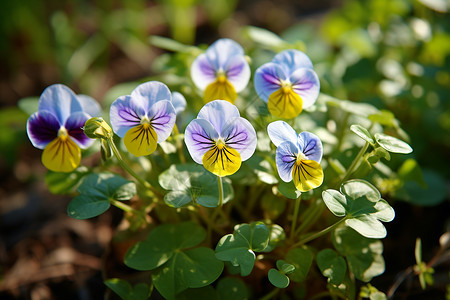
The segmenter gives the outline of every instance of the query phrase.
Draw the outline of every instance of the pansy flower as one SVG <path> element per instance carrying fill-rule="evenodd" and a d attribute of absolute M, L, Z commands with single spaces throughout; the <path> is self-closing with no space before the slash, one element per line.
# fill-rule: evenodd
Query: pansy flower
<path fill-rule="evenodd" d="M 241 92 L 247 85 L 250 78 L 250 68 L 244 54 L 243 48 L 237 43 L 230 39 L 219 39 L 208 48 L 204 54 L 200 54 L 194 61 L 191 67 L 191 76 L 194 83 L 200 90 L 204 91 L 203 99 L 207 102 L 217 99 L 222 99 L 233 103 L 237 97 L 237 93 Z"/>
<path fill-rule="evenodd" d="M 297 50 L 286 50 L 275 56 L 272 61 L 263 65 L 256 70 L 254 78 L 254 83 L 256 91 L 259 97 L 268 104 L 268 109 L 271 114 L 275 116 L 289 119 L 295 117 L 300 114 L 303 109 L 312 106 L 315 102 L 319 94 L 320 84 L 317 74 L 314 72 L 312 63 L 308 56 L 302 52 Z"/>
<path fill-rule="evenodd" d="M 185 98 L 181 93 L 177 92 L 172 92 L 172 103 L 174 107 L 176 115 L 180 115 L 178 114 L 185 110 L 187 103 Z"/>
<path fill-rule="evenodd" d="M 276 153 L 276 164 L 280 178 L 285 182 L 289 182 L 293 180 L 295 187 L 300 191 L 304 192 L 318 187 L 322 184 L 324 175 L 320 163 L 323 153 L 322 143 L 317 136 L 309 132 L 302 132 L 298 135 L 292 127 L 283 121 L 276 121 L 269 124 L 267 129 L 269 137 L 277 148 Z"/>
<path fill-rule="evenodd" d="M 194 161 L 200 164 L 203 164 L 206 169 L 216 175 L 221 177 L 233 174 L 240 168 L 241 162 L 246 160 L 251 157 L 255 150 L 256 146 L 256 133 L 249 121 L 241 117 L 236 106 L 224 100 L 216 100 L 206 104 L 199 112 L 197 118 L 190 122 L 187 127 L 185 133 L 185 142 L 189 152 Z"/>
<path fill-rule="evenodd" d="M 169 136 L 174 126 L 176 117 L 175 109 L 172 103 L 172 96 L 170 90 L 165 84 L 155 81 L 151 81 L 142 84 L 132 91 L 131 95 L 122 96 L 117 99 L 111 104 L 110 113 L 111 124 L 115 133 L 120 137 L 122 137 L 127 150 L 135 156 L 141 156 L 148 155 L 155 151 L 158 143 L 165 141 Z"/>
<path fill-rule="evenodd" d="M 59 84 L 48 86 L 41 95 L 38 104 L 38 111 L 29 117 L 27 124 L 27 133 L 34 147 L 44 149 L 41 160 L 44 166 L 48 169 L 57 172 L 70 172 L 76 168 L 80 163 L 81 159 L 81 149 L 85 149 L 95 141 L 87 137 L 84 133 L 82 128 L 87 120 L 93 116 L 97 116 L 100 112 L 100 106 L 95 100 L 85 95 L 77 95 L 70 89 L 66 86 Z"/>

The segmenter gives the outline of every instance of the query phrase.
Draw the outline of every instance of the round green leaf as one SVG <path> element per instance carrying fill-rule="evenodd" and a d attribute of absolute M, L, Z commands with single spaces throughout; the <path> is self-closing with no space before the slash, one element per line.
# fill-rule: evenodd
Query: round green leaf
<path fill-rule="evenodd" d="M 221 299 L 247 300 L 249 299 L 249 293 L 247 288 L 245 284 L 241 279 L 234 277 L 225 277 L 218 282 L 216 289 L 219 294 Z"/>
<path fill-rule="evenodd" d="M 128 299 L 132 292 L 132 288 L 130 284 L 126 281 L 118 278 L 113 278 L 104 281 L 105 285 L 113 291 L 123 299 Z"/>
<path fill-rule="evenodd" d="M 278 269 L 279 270 L 284 274 L 288 274 L 292 273 L 295 269 L 295 266 L 286 262 L 287 261 L 281 260 L 277 260 L 276 265 Z"/>
<path fill-rule="evenodd" d="M 335 285 L 341 284 L 344 280 L 347 268 L 347 265 L 345 259 L 337 254 L 334 250 L 330 249 L 324 249 L 318 253 L 316 258 L 317 264 L 323 275 L 329 278 L 329 282 Z"/>
<path fill-rule="evenodd" d="M 346 209 L 348 205 L 345 196 L 343 195 L 338 191 L 330 189 L 328 189 L 322 193 L 322 197 L 328 209 L 335 215 L 339 217 L 345 216 L 346 214 Z"/>
<path fill-rule="evenodd" d="M 170 206 L 175 208 L 179 208 L 184 206 L 192 201 L 192 200 L 191 196 L 184 191 L 171 191 L 165 195 L 164 198 L 165 203 Z"/>
<path fill-rule="evenodd" d="M 342 184 L 340 191 L 346 196 L 353 200 L 363 197 L 372 202 L 376 202 L 380 200 L 381 196 L 378 190 L 373 185 L 368 182 L 364 180 L 358 179 L 353 180 L 349 180 Z"/>
<path fill-rule="evenodd" d="M 71 217 L 77 219 L 86 219 L 98 216 L 99 215 L 108 210 L 110 206 L 110 201 L 106 198 L 99 197 L 95 197 L 88 195 L 79 195 L 71 200 L 67 208 L 67 214 Z"/>
<path fill-rule="evenodd" d="M 352 131 L 360 137 L 372 145 L 376 144 L 375 143 L 375 139 L 374 141 L 373 137 L 368 130 L 360 125 L 356 124 L 350 126 L 350 130 Z"/>
<path fill-rule="evenodd" d="M 269 280 L 275 287 L 280 288 L 286 288 L 289 284 L 290 281 L 288 277 L 277 270 L 275 269 L 270 269 L 268 273 L 268 278 Z"/>
<path fill-rule="evenodd" d="M 296 268 L 289 276 L 292 281 L 297 282 L 301 282 L 305 280 L 311 266 L 313 259 L 313 255 L 311 251 L 307 247 L 303 248 L 295 248 L 291 250 L 286 254 L 285 258 L 286 262 L 291 264 Z"/>
<path fill-rule="evenodd" d="M 394 137 L 381 133 L 375 133 L 375 138 L 378 144 L 389 152 L 396 153 L 408 154 L 412 152 L 414 150 L 408 144 Z"/>
<path fill-rule="evenodd" d="M 217 300 L 221 300 L 219 294 L 211 285 L 200 288 L 190 288 L 176 295 L 176 299 L 179 300 L 187 300 L 200 299 Z"/>
<path fill-rule="evenodd" d="M 362 235 L 369 238 L 384 238 L 387 233 L 385 228 L 383 224 L 374 217 L 370 215 L 362 215 L 346 220 L 345 224 L 353 229 Z"/>
<path fill-rule="evenodd" d="M 270 224 L 272 225 L 267 225 L 268 228 L 270 233 L 269 234 L 269 241 L 267 247 L 261 252 L 271 252 L 276 246 L 280 241 L 284 240 L 286 236 L 283 228 L 280 226 L 276 224 Z"/>

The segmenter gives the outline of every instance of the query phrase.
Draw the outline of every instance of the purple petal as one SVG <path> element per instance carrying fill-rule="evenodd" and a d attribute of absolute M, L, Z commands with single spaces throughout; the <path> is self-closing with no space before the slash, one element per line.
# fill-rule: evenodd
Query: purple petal
<path fill-rule="evenodd" d="M 299 148 L 299 149 L 307 158 L 307 159 L 316 161 L 320 163 L 323 153 L 323 148 L 321 140 L 314 134 L 306 131 L 301 133 L 298 136 L 298 140 L 297 144 Z"/>
<path fill-rule="evenodd" d="M 180 93 L 178 92 L 173 92 L 172 95 L 172 103 L 174 107 L 175 111 L 175 112 L 177 115 L 183 111 L 185 110 L 187 104 L 186 101 L 185 97 Z"/>
<path fill-rule="evenodd" d="M 217 71 L 207 58 L 206 54 L 200 54 L 194 61 L 191 66 L 191 77 L 194 83 L 200 90 L 204 90 L 209 84 L 213 83 L 216 79 L 216 71 Z"/>
<path fill-rule="evenodd" d="M 267 128 L 268 133 L 269 137 L 276 147 L 277 147 L 282 143 L 286 141 L 288 141 L 294 144 L 298 143 L 297 142 L 297 134 L 296 132 L 290 125 L 283 121 L 276 121 L 271 123 L 270 123 Z"/>
<path fill-rule="evenodd" d="M 248 63 L 244 56 L 240 55 L 237 55 L 230 57 L 225 67 L 225 71 L 227 78 L 233 86 L 238 93 L 245 89 L 249 81 L 251 74 L 250 68 Z"/>
<path fill-rule="evenodd" d="M 89 114 L 83 112 L 79 112 L 71 115 L 67 120 L 64 126 L 68 132 L 69 136 L 71 136 L 74 142 L 82 149 L 89 147 L 94 141 L 94 140 L 87 137 L 84 133 L 83 128 L 87 120 L 91 117 Z"/>
<path fill-rule="evenodd" d="M 288 141 L 281 143 L 277 148 L 276 153 L 276 163 L 279 175 L 282 180 L 289 183 L 292 179 L 292 172 L 293 166 L 296 161 L 298 152 L 299 151 L 298 147 L 294 144 Z"/>
<path fill-rule="evenodd" d="M 204 105 L 198 114 L 197 118 L 206 120 L 210 122 L 213 126 L 217 132 L 222 132 L 222 127 L 223 129 L 225 123 L 229 120 L 236 117 L 240 117 L 239 111 L 236 106 L 227 101 L 223 100 L 215 100 Z"/>
<path fill-rule="evenodd" d="M 100 115 L 101 113 L 101 108 L 99 104 L 95 99 L 91 97 L 86 95 L 80 94 L 81 95 L 77 95 L 77 97 L 82 107 L 83 111 L 90 115 L 91 117 L 95 117 Z"/>
<path fill-rule="evenodd" d="M 66 86 L 61 84 L 55 84 L 46 88 L 41 95 L 39 101 L 38 108 L 39 112 L 44 110 L 49 112 L 53 114 L 58 120 L 60 124 L 64 124 L 65 122 L 72 113 L 83 111 L 82 106 L 74 92 Z"/>
<path fill-rule="evenodd" d="M 242 47 L 234 41 L 230 39 L 219 39 L 210 46 L 205 53 L 210 64 L 216 70 L 220 69 L 225 70 L 225 67 L 231 57 L 236 56 L 244 56 L 244 52 Z"/>
<path fill-rule="evenodd" d="M 286 78 L 285 72 L 282 67 L 276 64 L 272 63 L 266 63 L 257 69 L 254 76 L 254 83 L 255 89 L 258 95 L 261 99 L 267 103 L 270 95 L 281 87 L 281 80 L 285 80 Z"/>
<path fill-rule="evenodd" d="M 32 142 L 33 146 L 40 149 L 44 149 L 46 145 L 56 138 L 58 134 L 61 124 L 57 118 L 50 112 L 44 110 L 37 112 L 30 116 L 27 122 L 27 133 L 31 142 Z"/>
<path fill-rule="evenodd" d="M 224 126 L 223 130 L 220 134 L 220 137 L 223 138 L 226 145 L 231 147 L 238 151 L 241 156 L 241 160 L 244 161 L 251 157 L 256 149 L 257 139 L 255 130 L 248 120 L 241 117 L 237 117 L 229 120 Z"/>
<path fill-rule="evenodd" d="M 171 101 L 166 100 L 164 101 L 160 101 L 154 104 L 150 109 L 148 113 L 148 117 L 150 120 L 150 124 L 157 134 L 157 141 L 158 143 L 162 142 L 167 139 L 170 135 L 173 129 L 175 123 L 176 117 L 176 113 Z"/>
<path fill-rule="evenodd" d="M 195 119 L 190 122 L 186 128 L 185 133 L 185 142 L 188 150 L 193 160 L 197 163 L 202 164 L 202 159 L 204 154 L 215 145 L 215 141 L 219 138 L 219 134 L 214 128 L 211 123 L 206 120 L 202 119 Z"/>
<path fill-rule="evenodd" d="M 303 108 L 307 108 L 313 105 L 317 99 L 319 94 L 320 86 L 320 82 L 318 77 L 316 73 L 311 69 L 306 69 L 302 68 L 297 70 L 290 76 L 290 80 L 293 84 L 293 90 L 302 98 L 303 102 Z"/>
<path fill-rule="evenodd" d="M 282 65 L 289 70 L 288 74 L 291 74 L 297 70 L 297 69 L 302 68 L 312 69 L 313 65 L 311 61 L 307 55 L 299 50 L 295 50 L 291 49 L 292 50 L 287 50 L 280 53 L 275 56 L 271 62 Z"/>
<path fill-rule="evenodd" d="M 121 96 L 112 103 L 110 109 L 110 119 L 112 127 L 115 133 L 120 137 L 124 137 L 127 131 L 131 128 L 140 124 L 141 118 L 145 116 L 145 112 L 143 107 L 138 104 L 131 96 Z"/>
<path fill-rule="evenodd" d="M 142 107 L 147 114 L 153 105 L 153 104 L 159 101 L 166 100 L 171 101 L 172 97 L 169 88 L 164 84 L 160 82 L 156 81 L 150 81 L 139 85 L 137 88 L 132 91 L 131 96 L 133 98 L 132 102 L 133 100 L 139 103 L 135 105 L 143 106 Z"/>

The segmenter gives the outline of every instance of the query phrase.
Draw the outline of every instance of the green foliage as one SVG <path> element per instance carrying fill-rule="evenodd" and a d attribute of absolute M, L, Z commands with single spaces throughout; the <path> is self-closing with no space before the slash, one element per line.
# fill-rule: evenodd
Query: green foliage
<path fill-rule="evenodd" d="M 138 270 L 154 270 L 152 273 L 152 280 L 155 287 L 162 295 L 168 299 L 174 299 L 175 295 L 189 288 L 198 288 L 206 286 L 210 284 L 217 279 L 222 272 L 223 268 L 223 263 L 215 258 L 213 250 L 205 247 L 195 247 L 205 239 L 206 233 L 203 228 L 196 224 L 191 222 L 186 222 L 175 225 L 171 224 L 161 225 L 153 229 L 145 240 L 138 243 L 130 248 L 125 257 L 125 264 L 128 266 Z"/>
<path fill-rule="evenodd" d="M 45 176 L 45 181 L 48 188 L 52 193 L 57 194 L 66 194 L 71 192 L 79 185 L 83 178 L 89 174 L 89 170 L 85 167 L 81 166 L 74 171 L 70 173 L 66 173 L 58 172 L 48 171 Z"/>
<path fill-rule="evenodd" d="M 332 284 L 337 286 L 341 284 L 344 280 L 347 269 L 347 264 L 344 258 L 338 255 L 334 250 L 330 249 L 323 249 L 318 253 L 316 258 L 317 264 L 320 270 L 325 277 L 328 277 L 328 282 Z"/>
<path fill-rule="evenodd" d="M 172 165 L 170 168 L 159 175 L 159 183 L 165 190 L 169 191 L 164 198 L 165 202 L 170 206 L 177 208 L 182 207 L 190 203 L 196 203 L 206 207 L 217 207 L 219 204 L 219 192 L 217 180 L 217 177 L 205 170 L 203 166 L 196 164 L 184 164 L 182 165 Z M 224 194 L 223 205 L 233 198 L 233 189 L 229 181 L 225 179 L 223 184 Z"/>
<path fill-rule="evenodd" d="M 124 300 L 144 300 L 149 298 L 151 294 L 152 290 L 147 284 L 143 283 L 139 283 L 132 287 L 127 281 L 117 278 L 113 278 L 105 281 L 105 285 L 109 287 L 112 290 Z"/>
<path fill-rule="evenodd" d="M 339 191 L 329 189 L 323 192 L 322 196 L 325 203 L 333 214 L 339 217 L 345 217 L 345 224 L 365 236 L 371 238 L 382 238 L 386 236 L 386 230 L 384 226 L 380 221 L 389 222 L 393 220 L 395 216 L 394 210 L 386 201 L 382 199 L 378 190 L 369 183 L 363 180 L 351 180 L 344 183 L 341 187 Z"/>
<path fill-rule="evenodd" d="M 294 266 L 296 268 L 289 275 L 290 279 L 295 282 L 302 282 L 306 279 L 313 260 L 313 254 L 310 249 L 305 247 L 300 248 L 295 248 L 291 250 L 286 254 L 285 259 L 286 262 Z"/>
<path fill-rule="evenodd" d="M 241 224 L 235 226 L 233 234 L 229 234 L 222 237 L 218 243 L 215 250 L 217 258 L 223 261 L 229 261 L 234 266 L 239 266 L 241 275 L 244 276 L 248 276 L 252 271 L 255 261 L 255 252 L 267 252 L 272 250 L 282 233 L 282 228 L 276 228 L 276 230 L 272 230 L 263 223 L 261 222 L 254 222 L 250 224 Z"/>
<path fill-rule="evenodd" d="M 363 281 L 368 282 L 374 277 L 383 273 L 385 269 L 385 263 L 382 256 L 383 248 L 381 241 L 364 237 L 359 234 L 351 228 L 343 226 L 336 229 L 333 233 L 332 237 L 333 245 L 340 254 L 346 258 L 349 271 L 353 273 L 356 278 Z"/>
<path fill-rule="evenodd" d="M 136 193 L 136 186 L 134 182 L 131 182 L 117 175 L 109 173 L 99 173 L 97 174 L 91 174 L 85 177 L 78 188 L 80 195 L 72 199 L 67 208 L 68 215 L 77 219 L 85 219 L 97 216 L 109 209 L 111 201 L 122 201 L 131 199 Z"/>
<path fill-rule="evenodd" d="M 235 277 L 225 277 L 220 279 L 217 285 L 217 291 L 220 295 L 220 299 L 227 299 L 244 300 L 249 299 L 249 294 L 248 289 L 245 284 L 242 280 Z"/>

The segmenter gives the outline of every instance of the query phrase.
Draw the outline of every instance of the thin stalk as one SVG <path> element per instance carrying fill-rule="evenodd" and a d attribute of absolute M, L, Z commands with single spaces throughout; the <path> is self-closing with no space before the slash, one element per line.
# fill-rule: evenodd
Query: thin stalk
<path fill-rule="evenodd" d="M 298 246 L 302 245 L 306 243 L 322 236 L 333 230 L 348 218 L 346 217 L 344 217 L 337 222 L 322 230 L 314 234 L 310 235 L 305 238 L 302 239 L 298 242 L 291 246 L 291 248 L 294 248 Z"/>
<path fill-rule="evenodd" d="M 131 169 L 129 165 L 125 163 L 125 162 L 120 154 L 120 153 L 115 144 L 111 137 L 109 140 L 108 138 L 108 143 L 110 146 L 114 155 L 115 155 L 118 161 L 122 168 L 126 171 L 132 176 L 141 184 L 146 188 L 152 191 L 155 195 L 159 195 L 160 197 L 160 193 L 155 189 L 145 180 L 136 173 L 135 173 L 133 169 Z"/>
<path fill-rule="evenodd" d="M 363 148 L 362 147 L 358 154 L 355 158 L 350 166 L 347 170 L 343 177 L 339 186 L 347 180 L 354 171 L 359 164 L 362 157 L 367 150 L 369 146 L 369 144 L 370 143 L 366 142 Z"/>
<path fill-rule="evenodd" d="M 314 207 L 308 209 L 303 215 L 307 215 L 304 218 L 304 219 L 300 225 L 296 230 L 296 234 L 298 234 L 306 229 L 310 226 L 312 225 L 322 212 L 323 210 L 323 202 L 321 199 L 320 201 L 316 200 L 312 205 L 314 205 Z"/>
<path fill-rule="evenodd" d="M 115 200 L 116 199 L 111 199 L 109 200 L 110 204 L 126 212 L 131 213 L 144 217 L 145 214 L 144 213 L 140 211 L 135 209 L 121 201 Z"/>
<path fill-rule="evenodd" d="M 215 209 L 211 216 L 207 221 L 207 234 L 208 240 L 210 240 L 212 231 L 212 227 L 214 226 L 217 216 L 221 211 L 223 204 L 223 185 L 222 178 L 219 176 L 217 176 L 218 180 L 219 199 L 219 203 L 217 207 Z"/>
<path fill-rule="evenodd" d="M 179 158 L 181 163 L 183 164 L 187 161 L 186 160 L 183 149 L 183 145 L 182 140 L 177 137 L 181 134 L 180 133 L 176 124 L 175 123 L 173 130 L 176 141 L 176 145 L 178 149 Z"/>
<path fill-rule="evenodd" d="M 295 205 L 293 217 L 291 228 L 290 236 L 290 240 L 293 241 L 295 234 L 297 222 L 300 205 L 301 199 L 301 193 L 300 195 L 295 201 Z"/>

